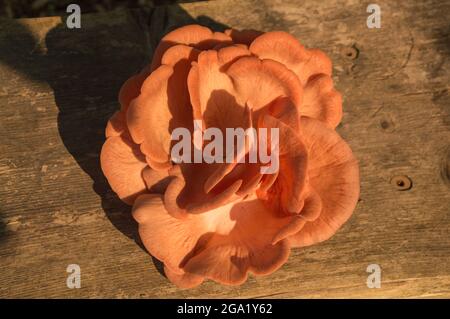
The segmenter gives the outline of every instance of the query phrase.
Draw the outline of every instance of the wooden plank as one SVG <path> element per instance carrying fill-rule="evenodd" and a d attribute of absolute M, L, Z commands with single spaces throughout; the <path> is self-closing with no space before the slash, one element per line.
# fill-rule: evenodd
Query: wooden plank
<path fill-rule="evenodd" d="M 366 5 L 355 1 L 257 1 L 219 0 L 156 8 L 151 11 L 126 11 L 82 16 L 81 30 L 68 30 L 60 18 L 29 19 L 0 21 L 0 297 L 156 297 L 160 298 L 219 297 L 450 297 L 450 100 L 448 92 L 450 43 L 447 17 L 450 10 L 450 1 L 393 2 L 378 1 L 382 11 L 382 29 L 367 29 L 366 24 Z M 344 96 L 344 120 L 337 130 L 349 143 L 360 161 L 361 175 L 361 198 L 354 216 L 331 240 L 315 246 L 293 251 L 288 262 L 274 275 L 250 279 L 240 287 L 224 287 L 209 281 L 192 290 L 178 290 L 160 274 L 160 265 L 147 254 L 139 243 L 135 224 L 129 215 L 129 208 L 118 201 L 103 178 L 98 161 L 106 121 L 118 106 L 116 94 L 123 81 L 147 62 L 157 41 L 169 28 L 196 21 L 219 30 L 226 27 L 289 31 L 307 46 L 323 49 L 334 60 L 334 81 Z M 66 284 L 66 266 L 72 263 L 81 265 L 82 289 L 67 289 Z M 380 264 L 382 271 L 382 288 L 368 289 L 366 267 L 372 263 Z M 408 175 L 414 185 L 409 191 L 399 191 L 389 181 L 395 175 Z M 356 47 L 359 53 L 355 60 L 343 54 L 350 47 Z"/>

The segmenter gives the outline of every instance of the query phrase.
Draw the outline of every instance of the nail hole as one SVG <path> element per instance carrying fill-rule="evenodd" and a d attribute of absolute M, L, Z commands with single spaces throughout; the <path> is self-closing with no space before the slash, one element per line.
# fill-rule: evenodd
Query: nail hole
<path fill-rule="evenodd" d="M 384 120 L 380 123 L 381 128 L 386 129 L 390 128 L 389 127 L 389 125 L 388 121 Z"/>
<path fill-rule="evenodd" d="M 412 181 L 408 176 L 404 175 L 398 175 L 391 178 L 391 184 L 395 186 L 397 190 L 402 191 L 408 190 L 412 188 Z"/>
<path fill-rule="evenodd" d="M 341 53 L 345 58 L 353 60 L 357 58 L 359 54 L 359 50 L 354 46 L 350 47 L 346 47 L 342 48 L 342 52 Z"/>

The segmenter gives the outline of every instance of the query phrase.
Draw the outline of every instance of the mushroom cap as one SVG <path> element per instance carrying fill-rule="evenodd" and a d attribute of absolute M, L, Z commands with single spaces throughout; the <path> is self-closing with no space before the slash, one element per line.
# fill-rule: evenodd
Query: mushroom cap
<path fill-rule="evenodd" d="M 226 30 L 223 34 L 198 25 L 189 25 L 177 29 L 164 36 L 155 51 L 152 62 L 140 72 L 126 81 L 119 92 L 120 109 L 110 119 L 106 128 L 106 140 L 101 152 L 101 167 L 111 187 L 123 201 L 133 206 L 132 213 L 139 226 L 139 234 L 149 253 L 162 261 L 168 279 L 181 288 L 196 287 L 207 278 L 229 286 L 244 283 L 249 274 L 264 275 L 274 272 L 286 262 L 291 248 L 310 245 L 328 239 L 348 220 L 355 208 L 359 194 L 359 175 L 358 164 L 349 147 L 335 130 L 342 117 L 342 97 L 332 84 L 330 59 L 319 49 L 307 49 L 292 35 L 279 31 L 263 33 L 255 30 Z M 228 128 L 256 129 L 257 139 L 247 137 L 243 145 L 234 144 L 236 151 L 229 162 L 180 163 L 172 161 L 171 152 L 174 146 L 172 135 L 175 129 L 182 128 L 191 135 L 195 133 L 194 121 L 200 121 L 201 133 L 213 129 L 225 135 Z M 260 158 L 255 162 L 250 160 L 255 144 L 277 158 L 278 170 L 267 174 L 262 173 L 267 166 Z M 192 138 L 188 142 L 191 151 L 203 147 L 212 149 L 212 140 L 197 142 Z M 278 142 L 268 138 L 274 128 L 279 134 Z M 264 140 L 266 144 L 257 144 L 258 139 Z M 227 146 L 223 140 L 218 145 Z"/>

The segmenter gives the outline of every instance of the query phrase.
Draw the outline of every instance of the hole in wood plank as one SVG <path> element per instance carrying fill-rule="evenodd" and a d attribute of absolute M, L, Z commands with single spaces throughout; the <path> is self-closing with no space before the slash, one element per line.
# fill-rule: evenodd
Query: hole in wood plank
<path fill-rule="evenodd" d="M 388 121 L 384 120 L 380 122 L 380 126 L 384 129 L 388 129 L 389 127 L 390 126 Z"/>
<path fill-rule="evenodd" d="M 359 54 L 359 50 L 354 45 L 350 47 L 343 47 L 341 51 L 342 56 L 347 59 L 353 60 L 357 58 Z"/>
<path fill-rule="evenodd" d="M 398 175 L 391 178 L 391 184 L 395 186 L 397 190 L 402 191 L 408 190 L 412 188 L 412 181 L 408 176 L 404 175 Z"/>

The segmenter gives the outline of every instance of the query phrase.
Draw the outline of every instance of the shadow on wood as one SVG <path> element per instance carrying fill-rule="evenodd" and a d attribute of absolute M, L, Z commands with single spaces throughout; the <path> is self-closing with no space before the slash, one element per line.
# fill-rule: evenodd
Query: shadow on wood
<path fill-rule="evenodd" d="M 173 28 L 186 24 L 199 23 L 210 27 L 216 31 L 221 31 L 228 27 L 204 16 L 200 17 L 198 22 L 178 6 L 172 6 L 170 11 L 163 7 L 158 7 L 149 11 L 130 11 L 133 34 L 123 32 L 122 25 L 107 22 L 112 16 L 106 16 L 105 23 L 89 23 L 89 19 L 84 20 L 82 15 L 82 29 L 68 29 L 64 23 L 64 18 L 47 33 L 44 39 L 40 39 L 19 20 L 11 20 L 6 22 L 14 32 L 2 45 L 0 56 L 0 61 L 37 82 L 45 82 L 51 87 L 59 113 L 57 118 L 59 134 L 64 145 L 83 171 L 89 175 L 93 182 L 93 188 L 100 197 L 105 214 L 113 225 L 122 233 L 133 240 L 145 251 L 137 231 L 137 225 L 130 214 L 131 208 L 120 201 L 110 188 L 100 168 L 99 155 L 105 139 L 104 132 L 108 119 L 119 108 L 118 93 L 121 86 L 127 79 L 151 61 L 152 52 L 162 36 Z M 2 221 L 0 225 L 0 240 L 8 235 L 6 224 Z M 152 257 L 153 262 L 160 273 L 164 275 L 162 263 Z M 80 197 L 73 199 L 82 201 L 84 192 L 81 188 L 78 193 Z"/>

